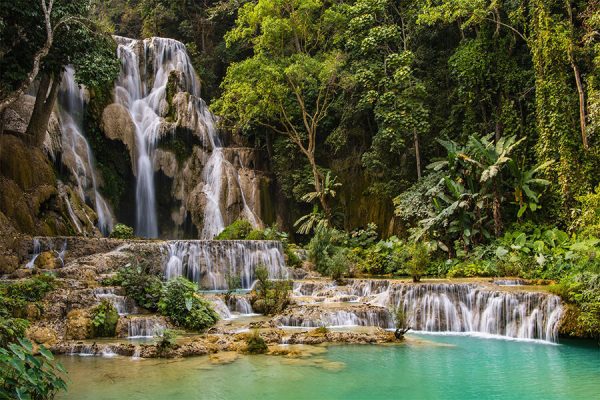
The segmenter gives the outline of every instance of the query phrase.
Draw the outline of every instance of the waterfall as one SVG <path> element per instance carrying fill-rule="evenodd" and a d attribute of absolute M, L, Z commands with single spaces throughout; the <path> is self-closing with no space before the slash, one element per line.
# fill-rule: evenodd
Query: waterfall
<path fill-rule="evenodd" d="M 466 284 L 429 284 L 408 284 L 386 280 L 363 280 L 357 279 L 344 286 L 338 286 L 328 281 L 313 281 L 295 282 L 293 294 L 299 304 L 310 305 L 317 303 L 351 303 L 357 301 L 388 309 L 399 307 L 403 309 L 408 324 L 414 331 L 437 332 L 450 332 L 472 334 L 494 335 L 522 339 L 533 339 L 556 342 L 558 337 L 558 326 L 562 311 L 561 303 L 559 297 L 547 293 L 520 291 L 501 291 L 490 285 Z M 321 323 L 338 323 L 345 320 L 347 324 L 354 323 L 359 325 L 372 324 L 366 316 L 354 317 L 342 314 L 322 317 L 314 313 L 308 316 L 302 310 L 283 321 L 283 325 L 302 326 L 317 326 Z M 349 304 L 345 311 L 351 311 L 353 306 Z M 383 326 L 377 322 L 374 326 Z"/>
<path fill-rule="evenodd" d="M 103 234 L 109 234 L 113 226 L 113 220 L 110 208 L 97 189 L 96 174 L 91 149 L 83 133 L 83 121 L 84 99 L 83 91 L 75 80 L 75 71 L 71 66 L 67 66 L 61 84 L 58 98 L 59 112 L 62 136 L 63 163 L 68 166 L 77 184 L 77 194 L 84 203 L 86 198 L 91 199 L 98 217 L 98 227 Z M 67 198 L 67 206 L 70 214 L 77 228 L 81 233 L 81 228 Z"/>
<path fill-rule="evenodd" d="M 33 238 L 33 251 L 32 256 L 30 260 L 26 265 L 26 268 L 31 269 L 35 266 L 35 261 L 42 251 L 41 248 L 41 243 L 39 238 Z"/>
<path fill-rule="evenodd" d="M 313 307 L 298 314 L 282 316 L 277 321 L 278 325 L 286 327 L 339 327 L 362 326 L 372 326 L 384 328 L 393 328 L 393 322 L 390 314 L 387 309 L 383 308 L 377 309 L 376 308 L 364 310 L 364 309 L 331 310 L 326 308 L 319 308 Z"/>
<path fill-rule="evenodd" d="M 402 307 L 408 320 L 408 324 L 414 330 L 432 332 L 460 332 L 496 335 L 522 339 L 537 339 L 553 342 L 557 341 L 557 330 L 562 310 L 560 300 L 557 296 L 533 292 L 509 292 L 489 290 L 476 285 L 464 284 L 421 284 L 419 285 L 397 285 L 390 291 L 389 302 L 390 306 Z"/>
<path fill-rule="evenodd" d="M 99 300 L 105 299 L 111 302 L 115 307 L 119 315 L 124 315 L 135 314 L 139 311 L 134 300 L 130 298 L 117 293 L 115 288 L 109 287 L 102 287 L 94 289 L 94 293 Z"/>
<path fill-rule="evenodd" d="M 214 117 L 200 96 L 200 85 L 190 59 L 183 44 L 175 40 L 155 37 L 141 41 L 120 37 L 116 37 L 118 45 L 118 56 L 122 62 L 122 67 L 115 91 L 115 102 L 124 106 L 129 112 L 135 125 L 136 141 L 136 235 L 157 238 L 158 232 L 154 177 L 154 158 L 157 145 L 161 137 L 175 128 L 165 121 L 166 113 L 173 112 L 167 98 L 167 86 L 171 73 L 175 72 L 180 84 L 187 93 L 187 111 L 196 117 L 192 122 L 195 133 L 203 136 L 210 143 L 211 154 L 201 174 L 204 184 L 203 192 L 206 198 L 203 229 L 200 234 L 201 239 L 211 239 L 224 229 L 225 221 L 221 207 L 222 186 L 225 169 L 234 167 L 223 156 L 221 141 L 217 131 Z M 259 225 L 258 220 L 246 203 L 241 187 L 244 217 L 255 226 Z M 236 185 L 241 185 L 236 172 Z"/>
<path fill-rule="evenodd" d="M 255 270 L 257 266 L 264 265 L 268 270 L 271 279 L 286 279 L 290 276 L 285 264 L 281 243 L 277 241 L 198 241 L 168 241 L 163 252 L 167 254 L 163 268 L 165 279 L 171 279 L 178 276 L 184 276 L 193 281 L 199 283 L 200 287 L 212 290 L 221 290 L 227 288 L 226 276 L 229 275 L 241 278 L 242 289 L 250 289 L 255 281 Z"/>
<path fill-rule="evenodd" d="M 55 243 L 51 241 L 43 245 L 39 237 L 34 237 L 32 242 L 33 246 L 33 251 L 30 259 L 27 263 L 25 267 L 30 269 L 34 268 L 36 260 L 43 251 L 50 251 L 55 253 L 57 257 L 60 261 L 64 268 L 65 262 L 65 256 L 67 248 L 67 242 L 65 239 L 62 243 L 59 250 L 54 249 Z"/>
<path fill-rule="evenodd" d="M 127 319 L 128 333 L 128 338 L 148 338 L 153 337 L 166 329 L 164 325 L 154 317 L 133 317 Z"/>

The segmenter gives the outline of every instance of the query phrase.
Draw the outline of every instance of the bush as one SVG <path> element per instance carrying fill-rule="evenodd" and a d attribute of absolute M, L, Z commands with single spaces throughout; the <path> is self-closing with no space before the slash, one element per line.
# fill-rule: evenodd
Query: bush
<path fill-rule="evenodd" d="M 162 314 L 167 316 L 177 325 L 188 329 L 200 331 L 205 329 L 215 324 L 219 318 L 212 306 L 197 293 L 195 284 L 182 277 L 179 277 L 170 281 L 165 285 L 161 299 L 158 305 L 159 310 Z"/>
<path fill-rule="evenodd" d="M 155 338 L 157 338 L 157 346 L 159 353 L 163 354 L 176 346 L 177 337 L 179 332 L 176 330 L 169 329 L 165 329 L 156 333 Z"/>
<path fill-rule="evenodd" d="M 414 242 L 408 249 L 410 257 L 406 264 L 408 273 L 412 278 L 414 282 L 419 282 L 422 276 L 426 273 L 427 267 L 429 263 L 429 251 L 427 245 L 419 242 Z"/>
<path fill-rule="evenodd" d="M 586 271 L 562 278 L 559 283 L 550 287 L 551 291 L 563 298 L 564 301 L 576 305 L 580 312 L 577 319 L 577 323 L 584 334 L 596 339 L 600 339 L 600 271 Z"/>
<path fill-rule="evenodd" d="M 91 314 L 93 333 L 93 337 L 111 337 L 115 336 L 116 326 L 119 319 L 118 313 L 114 305 L 110 301 L 103 299 L 100 304 L 92 309 Z"/>
<path fill-rule="evenodd" d="M 122 239 L 133 239 L 134 237 L 134 232 L 133 228 L 121 223 L 117 223 L 110 234 L 109 238 Z"/>
<path fill-rule="evenodd" d="M 117 279 L 112 283 L 117 283 L 125 289 L 127 296 L 133 299 L 139 306 L 152 311 L 157 311 L 159 301 L 162 294 L 163 284 L 160 278 L 155 275 L 146 273 L 140 266 L 136 267 L 125 267 L 120 270 Z"/>
<path fill-rule="evenodd" d="M 215 237 L 215 240 L 241 240 L 245 239 L 250 233 L 253 229 L 251 223 L 245 220 L 237 220 L 225 228 L 220 234 Z"/>
<path fill-rule="evenodd" d="M 11 343 L 5 348 L 0 348 L 0 398 L 7 399 L 32 399 L 37 400 L 52 399 L 60 390 L 66 390 L 66 384 L 60 374 L 67 374 L 61 365 L 53 362 L 54 358 L 51 352 L 42 345 L 39 349 L 40 356 L 34 356 L 32 343 L 24 339 L 19 339 L 17 343 Z"/>
<path fill-rule="evenodd" d="M 247 352 L 251 354 L 263 354 L 268 351 L 268 347 L 265 341 L 261 338 L 258 330 L 254 330 L 253 334 L 247 336 L 246 339 L 247 348 Z"/>
<path fill-rule="evenodd" d="M 316 270 L 320 273 L 325 275 L 329 274 L 329 269 L 331 261 L 331 257 L 337 252 L 345 239 L 345 235 L 335 229 L 320 226 L 315 229 L 315 233 L 308 245 L 308 249 L 309 259 L 315 264 Z"/>
<path fill-rule="evenodd" d="M 359 256 L 362 260 L 359 264 L 360 269 L 365 272 L 371 274 L 390 274 L 399 273 L 407 261 L 409 256 L 406 244 L 401 240 L 394 236 L 385 240 L 379 241 L 374 245 L 362 251 Z"/>
<path fill-rule="evenodd" d="M 263 265 L 259 265 L 255 271 L 257 281 L 254 300 L 253 301 L 252 306 L 255 311 L 267 315 L 274 314 L 282 311 L 290 304 L 289 293 L 292 288 L 292 284 L 291 281 L 278 281 L 270 280 L 267 268 Z"/>
<path fill-rule="evenodd" d="M 46 294 L 55 289 L 56 283 L 54 276 L 47 274 L 41 274 L 32 278 L 9 284 L 5 288 L 7 296 L 13 299 L 18 299 L 29 302 L 36 302 L 42 300 Z"/>
<path fill-rule="evenodd" d="M 452 266 L 448 272 L 447 276 L 451 278 L 458 277 L 487 277 L 496 275 L 494 271 L 490 266 L 489 261 L 467 261 L 461 262 Z"/>

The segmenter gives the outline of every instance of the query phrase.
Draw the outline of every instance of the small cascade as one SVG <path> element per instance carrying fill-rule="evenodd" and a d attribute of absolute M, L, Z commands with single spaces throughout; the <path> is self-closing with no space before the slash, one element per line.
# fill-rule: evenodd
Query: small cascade
<path fill-rule="evenodd" d="M 31 269 L 34 267 L 35 261 L 42 251 L 41 248 L 41 243 L 39 239 L 40 238 L 33 238 L 33 252 L 32 256 L 30 260 L 26 265 L 26 268 Z"/>
<path fill-rule="evenodd" d="M 33 240 L 33 252 L 30 259 L 26 264 L 26 268 L 31 269 L 35 266 L 35 262 L 41 253 L 45 251 L 50 251 L 55 253 L 57 257 L 60 261 L 64 268 L 65 262 L 65 257 L 67 249 L 67 242 L 68 241 L 64 240 L 57 251 L 54 247 L 54 242 L 52 241 L 47 242 L 44 246 L 40 238 L 34 237 Z"/>
<path fill-rule="evenodd" d="M 93 345 L 89 344 L 77 343 L 72 346 L 68 354 L 70 355 L 89 356 L 93 356 L 97 354 L 97 350 L 99 349 Z"/>
<path fill-rule="evenodd" d="M 128 332 L 128 338 L 149 338 L 153 337 L 166 329 L 166 327 L 159 321 L 155 318 L 151 317 L 132 317 L 127 320 Z"/>
<path fill-rule="evenodd" d="M 119 315 L 123 315 L 136 314 L 140 312 L 136 305 L 134 300 L 125 296 L 118 294 L 116 289 L 111 287 L 102 287 L 94 289 L 94 293 L 99 300 L 106 299 L 112 303 L 115 307 Z"/>
<path fill-rule="evenodd" d="M 254 314 L 252 307 L 250 303 L 246 297 L 242 296 L 236 296 L 235 298 L 235 302 L 233 308 L 234 311 L 239 313 L 243 315 L 247 315 Z"/>
<path fill-rule="evenodd" d="M 220 318 L 225 320 L 227 319 L 231 319 L 232 315 L 230 310 L 225 303 L 220 297 L 214 297 L 209 299 L 210 302 L 214 310 L 219 316 Z"/>
<path fill-rule="evenodd" d="M 96 174 L 91 149 L 83 133 L 84 94 L 80 86 L 75 82 L 75 70 L 67 65 L 60 88 L 58 99 L 60 121 L 62 136 L 62 161 L 70 170 L 76 182 L 76 188 L 77 194 L 81 200 L 90 199 L 98 217 L 97 226 L 104 235 L 109 234 L 113 226 L 113 220 L 112 213 L 107 203 L 98 191 Z M 74 212 L 69 199 L 66 198 L 67 206 L 70 216 L 80 233 L 82 229 L 77 217 Z"/>
<path fill-rule="evenodd" d="M 497 279 L 492 281 L 492 283 L 499 286 L 522 286 L 526 284 L 525 280 L 519 279 Z"/>
<path fill-rule="evenodd" d="M 278 319 L 278 324 L 285 327 L 340 327 L 363 326 L 369 326 L 385 328 L 393 328 L 393 323 L 392 318 L 389 312 L 384 308 L 377 308 L 373 307 L 365 308 L 357 308 L 341 309 L 337 310 L 324 308 L 311 307 L 292 312 L 292 314 L 283 316 Z"/>
<path fill-rule="evenodd" d="M 220 290 L 227 289 L 226 278 L 228 274 L 240 277 L 243 289 L 250 289 L 255 281 L 255 270 L 257 266 L 264 265 L 268 270 L 271 279 L 286 279 L 290 276 L 285 264 L 281 243 L 277 241 L 169 241 L 164 252 L 167 256 L 163 267 L 165 278 L 170 279 L 180 276 L 184 276 L 193 281 L 199 283 L 200 287 L 211 290 Z"/>

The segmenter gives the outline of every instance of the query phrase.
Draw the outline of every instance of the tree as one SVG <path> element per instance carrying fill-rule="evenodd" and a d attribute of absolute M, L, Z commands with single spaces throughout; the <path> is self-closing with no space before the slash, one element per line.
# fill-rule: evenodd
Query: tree
<path fill-rule="evenodd" d="M 2 74 L 2 98 L 0 105 L 0 113 L 26 91 L 35 79 L 39 78 L 36 100 L 27 130 L 34 145 L 41 145 L 44 139 L 49 119 L 57 97 L 64 67 L 70 64 L 75 67 L 77 80 L 92 90 L 106 86 L 116 78 L 120 67 L 116 55 L 114 41 L 102 32 L 89 18 L 89 0 L 68 1 L 64 0 L 42 0 L 34 2 L 18 0 L 9 4 L 4 3 L 0 8 L 2 21 L 10 21 L 0 32 L 1 40 L 11 44 L 4 49 L 0 67 Z M 45 33 L 40 33 L 39 20 L 44 21 Z M 4 75 L 5 70 L 11 72 Z"/>
<path fill-rule="evenodd" d="M 283 135 L 294 144 L 310 165 L 316 197 L 328 221 L 331 217 L 331 209 L 324 186 L 325 176 L 317 162 L 316 155 L 322 123 L 328 118 L 339 90 L 339 76 L 344 57 L 335 47 L 332 39 L 338 26 L 339 18 L 327 2 L 308 0 L 260 0 L 246 4 L 240 8 L 235 28 L 228 32 L 225 37 L 228 47 L 236 45 L 251 49 L 251 56 L 229 66 L 222 85 L 223 94 L 215 103 L 213 109 L 236 128 L 245 131 L 257 126 L 262 126 L 273 132 Z"/>
<path fill-rule="evenodd" d="M 429 131 L 428 111 L 424 103 L 426 92 L 425 85 L 416 77 L 414 43 L 417 35 L 416 16 L 416 7 L 413 2 L 394 2 L 387 0 L 358 0 L 354 4 L 341 8 L 347 22 L 341 36 L 345 51 L 348 55 L 347 72 L 345 87 L 352 100 L 352 111 L 348 113 L 350 120 L 354 120 L 356 110 L 373 114 L 377 127 L 369 150 L 363 154 L 362 161 L 369 174 L 383 183 L 387 194 L 395 194 L 402 179 L 402 170 L 398 168 L 398 160 L 407 150 L 407 143 L 412 143 L 415 157 L 415 168 L 417 179 L 421 178 L 421 166 L 420 137 Z"/>

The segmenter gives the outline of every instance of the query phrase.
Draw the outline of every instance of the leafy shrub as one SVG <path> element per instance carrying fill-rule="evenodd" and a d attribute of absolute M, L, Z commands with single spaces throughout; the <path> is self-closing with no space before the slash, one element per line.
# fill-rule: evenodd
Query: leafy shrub
<path fill-rule="evenodd" d="M 119 319 L 118 313 L 114 305 L 110 301 L 103 299 L 100 304 L 92 309 L 91 314 L 93 333 L 93 337 L 111 337 L 115 336 L 116 325 Z"/>
<path fill-rule="evenodd" d="M 308 244 L 309 259 L 314 263 L 317 271 L 322 274 L 329 274 L 329 269 L 331 261 L 331 257 L 338 251 L 345 238 L 344 234 L 334 229 L 323 227 L 317 227 L 315 230 L 315 234 Z"/>
<path fill-rule="evenodd" d="M 178 331 L 171 329 L 165 329 L 155 334 L 155 338 L 157 338 L 157 347 L 160 354 L 164 353 L 176 346 Z"/>
<path fill-rule="evenodd" d="M 66 384 L 61 375 L 66 373 L 62 366 L 54 361 L 53 354 L 43 346 L 39 347 L 40 356 L 36 357 L 33 352 L 33 345 L 25 339 L 19 339 L 17 343 L 9 343 L 6 348 L 0 348 L 0 371 L 0 398 L 7 399 L 33 399 L 37 400 L 52 399 L 60 390 L 66 390 Z"/>
<path fill-rule="evenodd" d="M 268 351 L 268 347 L 264 340 L 260 336 L 258 330 L 254 330 L 253 334 L 247 336 L 246 339 L 247 348 L 247 352 L 251 354 L 263 354 Z"/>
<path fill-rule="evenodd" d="M 117 223 L 110 234 L 109 238 L 122 239 L 133 239 L 134 237 L 134 232 L 133 228 L 121 223 Z"/>
<path fill-rule="evenodd" d="M 25 331 L 28 325 L 28 321 L 20 318 L 14 318 L 13 314 L 14 300 L 6 297 L 0 292 L 0 347 L 5 347 L 8 343 L 17 341 L 17 339 L 25 335 Z"/>
<path fill-rule="evenodd" d="M 383 274 L 396 273 L 400 272 L 408 259 L 409 255 L 406 244 L 395 236 L 388 238 L 390 239 L 379 241 L 374 245 L 361 252 L 361 256 L 362 260 L 359 264 L 359 268 L 365 272 L 371 274 Z"/>
<path fill-rule="evenodd" d="M 419 282 L 421 278 L 426 272 L 427 266 L 429 262 L 429 250 L 426 244 L 419 242 L 414 242 L 408 249 L 410 256 L 406 264 L 408 274 L 413 278 L 413 282 Z"/>
<path fill-rule="evenodd" d="M 220 234 L 215 237 L 215 240 L 241 240 L 245 239 L 250 233 L 253 229 L 251 224 L 246 220 L 237 220 L 225 228 Z"/>
<path fill-rule="evenodd" d="M 580 231 L 581 236 L 586 237 L 600 237 L 600 185 L 595 189 L 594 193 L 590 193 L 579 197 L 577 199 L 580 203 L 580 207 L 574 210 L 576 217 L 571 228 L 574 231 Z"/>
<path fill-rule="evenodd" d="M 348 249 L 344 248 L 339 248 L 329 260 L 327 268 L 327 272 L 333 280 L 338 281 L 345 277 L 349 275 L 351 267 L 351 261 L 348 255 L 349 253 Z"/>
<path fill-rule="evenodd" d="M 596 270 L 595 272 L 587 271 L 563 277 L 558 284 L 551 286 L 550 290 L 564 299 L 562 300 L 576 305 L 580 312 L 577 319 L 577 323 L 582 331 L 590 337 L 600 339 L 600 270 Z"/>
<path fill-rule="evenodd" d="M 127 296 L 131 298 L 140 306 L 149 310 L 154 311 L 158 310 L 158 305 L 163 289 L 163 284 L 160 278 L 155 275 L 149 274 L 143 270 L 140 266 L 136 267 L 129 266 L 121 269 L 118 274 L 118 278 L 116 282 L 125 289 Z"/>
<path fill-rule="evenodd" d="M 195 284 L 182 277 L 179 277 L 168 282 L 165 286 L 158 307 L 161 313 L 167 316 L 177 325 L 193 330 L 201 331 L 215 324 L 219 318 L 212 306 L 197 293 Z"/>
<path fill-rule="evenodd" d="M 330 332 L 329 328 L 325 326 L 319 326 L 313 330 L 313 333 L 319 335 L 325 335 Z"/>
<path fill-rule="evenodd" d="M 490 267 L 489 262 L 481 261 L 467 261 L 465 262 L 461 262 L 452 266 L 448 272 L 447 276 L 451 278 L 458 277 L 487 277 L 495 275 L 494 271 Z"/>
<path fill-rule="evenodd" d="M 346 247 L 353 248 L 359 247 L 364 249 L 369 247 L 376 243 L 378 236 L 377 229 L 377 225 L 373 223 L 369 223 L 365 229 L 360 229 L 354 230 L 350 232 L 344 244 Z"/>
<path fill-rule="evenodd" d="M 247 234 L 249 235 L 246 235 L 245 240 L 265 240 L 265 235 L 263 230 L 258 229 L 254 229 Z"/>
<path fill-rule="evenodd" d="M 55 289 L 56 283 L 54 276 L 47 274 L 40 274 L 31 278 L 9 284 L 5 288 L 7 296 L 13 299 L 18 299 L 29 302 L 34 302 L 42 300 L 45 295 Z"/>
<path fill-rule="evenodd" d="M 290 304 L 289 293 L 292 288 L 292 281 L 280 280 L 276 281 L 270 280 L 267 268 L 263 265 L 258 265 L 255 271 L 257 282 L 255 286 L 255 296 L 252 300 L 252 306 L 255 311 L 267 315 L 274 314 L 282 311 Z"/>

